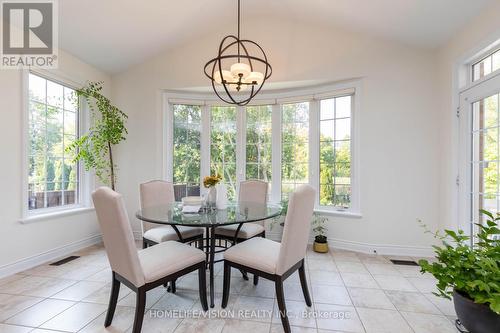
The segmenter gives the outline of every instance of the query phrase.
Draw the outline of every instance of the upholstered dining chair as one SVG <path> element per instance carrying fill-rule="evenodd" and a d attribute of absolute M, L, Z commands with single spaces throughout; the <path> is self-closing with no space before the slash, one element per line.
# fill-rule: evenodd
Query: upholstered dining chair
<path fill-rule="evenodd" d="M 238 244 L 225 251 L 224 256 L 224 270 L 223 289 L 222 308 L 227 307 L 230 288 L 231 267 L 252 273 L 274 282 L 279 311 L 283 327 L 286 333 L 290 332 L 290 325 L 287 315 L 282 282 L 298 269 L 302 289 L 307 307 L 312 305 L 306 281 L 304 262 L 310 230 L 311 221 L 313 214 L 315 195 L 314 189 L 308 185 L 300 185 L 290 197 L 281 244 L 271 240 L 257 237 Z"/>
<path fill-rule="evenodd" d="M 254 237 L 265 237 L 265 227 L 264 222 L 255 222 L 253 223 L 246 223 L 242 225 L 239 231 L 238 230 L 239 225 L 235 224 L 222 227 L 216 229 L 215 234 L 218 239 L 223 239 L 233 243 L 237 235 L 236 244 Z M 268 196 L 268 183 L 260 180 L 249 180 L 240 182 L 238 201 L 241 202 L 252 202 L 266 204 Z M 258 276 L 254 274 L 254 284 L 258 285 Z M 246 273 L 242 270 L 243 278 L 248 279 Z"/>
<path fill-rule="evenodd" d="M 121 195 L 107 187 L 101 187 L 92 194 L 94 204 L 102 234 L 105 247 L 112 271 L 112 288 L 105 323 L 105 328 L 111 325 L 116 307 L 121 282 L 136 293 L 136 306 L 133 333 L 140 333 L 144 316 L 146 300 L 146 291 L 165 284 L 193 271 L 198 270 L 199 284 L 199 295 L 203 310 L 207 312 L 208 308 L 206 293 L 206 266 L 205 253 L 199 249 L 174 241 L 168 241 L 155 246 L 137 251 L 127 213 Z"/>
<path fill-rule="evenodd" d="M 154 180 L 140 184 L 140 197 L 141 209 L 157 206 L 170 204 L 174 202 L 174 187 L 172 183 L 161 180 Z M 163 242 L 173 240 L 178 241 L 179 239 L 178 235 L 172 226 L 161 226 L 146 222 L 143 221 L 141 225 L 142 226 L 143 240 L 143 248 Z M 202 243 L 203 239 L 204 229 L 192 227 L 178 226 L 177 228 L 182 237 L 182 241 L 186 243 L 198 240 Z"/>

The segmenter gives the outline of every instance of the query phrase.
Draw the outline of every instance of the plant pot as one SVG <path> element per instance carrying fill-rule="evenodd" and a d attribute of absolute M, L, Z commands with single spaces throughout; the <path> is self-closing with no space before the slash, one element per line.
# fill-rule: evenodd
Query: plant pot
<path fill-rule="evenodd" d="M 500 327 L 500 316 L 491 310 L 488 305 L 475 303 L 474 301 L 458 292 L 455 290 L 453 294 L 453 299 L 456 313 L 458 318 L 463 326 L 471 333 L 491 333 L 498 332 L 498 328 Z"/>
<path fill-rule="evenodd" d="M 328 247 L 328 243 L 327 242 L 321 243 L 315 241 L 313 244 L 313 249 L 315 252 L 322 253 L 327 253 L 329 249 Z"/>

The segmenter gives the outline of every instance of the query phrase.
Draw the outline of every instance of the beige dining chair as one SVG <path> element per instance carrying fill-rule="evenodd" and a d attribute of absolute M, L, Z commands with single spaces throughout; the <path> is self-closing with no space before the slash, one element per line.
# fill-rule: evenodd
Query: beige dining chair
<path fill-rule="evenodd" d="M 171 226 L 156 224 L 142 221 L 143 247 L 144 248 L 163 242 L 172 240 L 177 241 L 181 240 L 185 243 L 189 243 L 195 241 L 203 242 L 204 229 L 202 228 L 181 226 L 176 226 L 176 230 Z M 140 184 L 140 199 L 141 209 L 163 205 L 168 205 L 174 202 L 174 187 L 172 183 L 161 180 L 154 180 Z"/>
<path fill-rule="evenodd" d="M 265 237 L 265 226 L 263 221 L 261 222 L 245 223 L 240 226 L 239 224 L 234 224 L 217 228 L 215 232 L 217 239 L 223 239 L 232 243 L 239 243 L 254 237 Z M 241 202 L 251 202 L 265 204 L 267 203 L 268 193 L 268 183 L 260 180 L 248 180 L 240 182 L 238 201 Z M 258 285 L 258 276 L 254 275 L 254 285 Z M 242 275 L 246 281 L 248 278 L 247 274 L 242 270 Z"/>
<path fill-rule="evenodd" d="M 258 180 L 248 180 L 240 183 L 238 202 L 251 202 L 265 204 L 267 203 L 268 189 L 268 183 Z M 246 240 L 255 237 L 265 237 L 265 233 L 264 222 L 256 222 L 252 223 L 244 223 L 238 232 L 237 237 L 238 242 Z M 224 238 L 230 240 L 234 240 L 239 224 L 234 224 L 217 228 L 215 232 L 218 238 Z"/>
<path fill-rule="evenodd" d="M 203 310 L 207 312 L 208 308 L 206 293 L 206 266 L 205 253 L 194 247 L 174 241 L 169 241 L 137 251 L 127 213 L 121 195 L 107 187 L 102 187 L 93 192 L 92 196 L 106 251 L 112 271 L 112 288 L 105 323 L 105 328 L 111 325 L 116 307 L 121 282 L 136 293 L 136 307 L 132 333 L 137 333 L 141 331 L 145 308 L 147 291 L 165 284 L 193 271 L 198 270 L 199 286 L 199 295 Z"/>
<path fill-rule="evenodd" d="M 283 234 L 281 243 L 263 238 L 253 238 L 229 248 L 224 254 L 224 271 L 222 309 L 227 307 L 230 289 L 231 267 L 245 271 L 264 278 L 274 282 L 279 311 L 283 327 L 286 333 L 290 332 L 290 325 L 287 315 L 282 282 L 298 269 L 303 294 L 308 307 L 312 305 L 306 280 L 304 263 L 314 206 L 315 192 L 310 185 L 301 185 L 290 196 Z"/>

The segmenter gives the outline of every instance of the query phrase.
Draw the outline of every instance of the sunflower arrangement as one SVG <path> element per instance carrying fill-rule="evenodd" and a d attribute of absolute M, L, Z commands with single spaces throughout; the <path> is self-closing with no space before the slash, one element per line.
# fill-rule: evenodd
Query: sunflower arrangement
<path fill-rule="evenodd" d="M 213 187 L 219 183 L 222 179 L 222 178 L 218 173 L 217 175 L 207 176 L 203 179 L 203 183 L 205 188 L 209 188 Z"/>

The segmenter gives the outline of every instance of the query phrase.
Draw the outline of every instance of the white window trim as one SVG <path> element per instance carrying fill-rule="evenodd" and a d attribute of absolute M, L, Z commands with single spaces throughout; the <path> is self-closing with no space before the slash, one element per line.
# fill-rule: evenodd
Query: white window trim
<path fill-rule="evenodd" d="M 28 178 L 29 166 L 28 157 L 29 135 L 29 74 L 32 73 L 36 75 L 76 90 L 83 84 L 58 75 L 57 76 L 47 71 L 39 69 L 22 70 L 22 124 L 23 128 L 22 133 L 22 168 L 21 187 L 22 191 L 21 206 L 21 217 L 18 222 L 26 223 L 50 219 L 60 216 L 71 215 L 88 211 L 93 209 L 90 198 L 91 186 L 94 182 L 94 174 L 90 172 L 86 172 L 81 162 L 79 162 L 79 188 L 78 193 L 79 203 L 77 204 L 31 210 L 27 208 L 28 196 Z M 78 129 L 79 133 L 84 133 L 88 130 L 90 122 L 88 110 L 88 107 L 84 101 L 80 100 L 78 116 Z"/>
<path fill-rule="evenodd" d="M 276 203 L 281 201 L 281 104 L 293 102 L 310 102 L 310 130 L 309 134 L 310 156 L 309 161 L 310 173 L 309 182 L 315 189 L 319 189 L 319 100 L 353 94 L 351 118 L 351 204 L 349 209 L 341 209 L 337 207 L 319 206 L 319 190 L 316 198 L 315 211 L 327 215 L 358 218 L 362 217 L 360 199 L 361 187 L 359 173 L 360 129 L 359 116 L 361 108 L 362 84 L 361 80 L 353 80 L 343 82 L 297 89 L 292 89 L 262 92 L 254 99 L 250 105 L 272 105 L 273 109 L 272 118 L 272 192 L 270 196 L 270 201 Z M 172 182 L 173 164 L 173 129 L 172 104 L 200 105 L 202 109 L 202 124 L 201 143 L 202 147 L 210 147 L 210 107 L 224 105 L 213 93 L 196 93 L 185 91 L 176 91 L 164 90 L 163 94 L 161 130 L 163 134 L 162 149 L 162 170 L 163 178 Z M 239 132 L 238 139 L 240 144 L 236 154 L 237 172 L 237 183 L 245 178 L 245 149 L 242 149 L 245 137 L 242 133 L 246 127 L 244 112 L 244 107 L 237 107 L 237 127 Z M 201 177 L 210 173 L 210 149 L 201 149 Z M 200 180 L 200 191 L 204 192 L 201 178 Z M 275 127 L 280 127 L 277 131 Z"/>
<path fill-rule="evenodd" d="M 451 101 L 452 108 L 448 112 L 448 118 L 452 126 L 451 160 L 454 161 L 451 166 L 450 171 L 450 176 L 446 181 L 449 191 L 452 195 L 448 206 L 443 208 L 451 213 L 448 220 L 443 222 L 448 228 L 469 230 L 468 220 L 464 215 L 464 205 L 466 202 L 463 187 L 467 181 L 465 177 L 466 173 L 463 155 L 463 145 L 466 139 L 464 129 L 463 116 L 465 112 L 460 103 L 461 94 L 474 87 L 493 77 L 489 75 L 472 83 L 472 65 L 492 51 L 500 46 L 500 30 L 498 30 L 463 54 L 454 61 L 452 70 L 451 85 L 452 92 Z M 491 74 L 498 75 L 497 71 Z"/>

